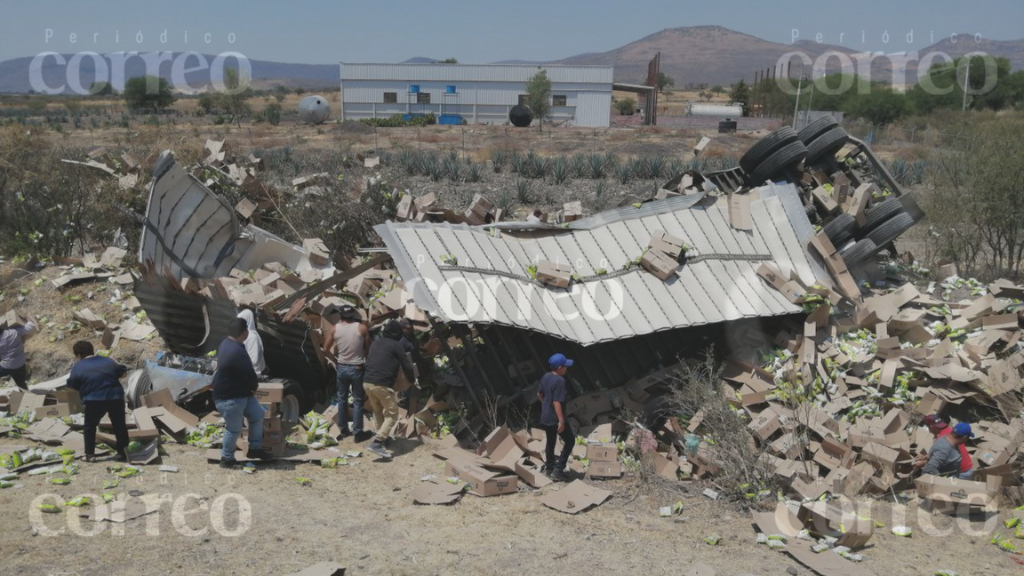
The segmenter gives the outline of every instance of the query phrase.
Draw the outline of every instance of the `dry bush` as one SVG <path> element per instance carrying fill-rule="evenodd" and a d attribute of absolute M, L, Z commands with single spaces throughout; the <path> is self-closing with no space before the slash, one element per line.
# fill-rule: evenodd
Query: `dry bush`
<path fill-rule="evenodd" d="M 110 243 L 119 228 L 128 229 L 131 221 L 109 207 L 114 203 L 134 204 L 134 193 L 120 191 L 114 182 L 101 176 L 94 170 L 62 162 L 62 158 L 81 159 L 86 150 L 47 140 L 43 129 L 12 128 L 0 130 L 0 231 L 0 253 L 11 255 L 63 256 L 89 251 L 96 247 Z"/>
<path fill-rule="evenodd" d="M 747 427 L 747 422 L 724 398 L 721 389 L 721 368 L 710 349 L 703 358 L 682 361 L 678 370 L 669 380 L 671 387 L 668 399 L 671 406 L 679 415 L 690 416 L 702 411 L 703 418 L 697 432 L 706 439 L 701 443 L 707 450 L 713 463 L 721 469 L 711 481 L 725 497 L 738 498 L 764 490 L 770 490 L 774 493 L 778 486 L 765 449 L 756 445 Z"/>

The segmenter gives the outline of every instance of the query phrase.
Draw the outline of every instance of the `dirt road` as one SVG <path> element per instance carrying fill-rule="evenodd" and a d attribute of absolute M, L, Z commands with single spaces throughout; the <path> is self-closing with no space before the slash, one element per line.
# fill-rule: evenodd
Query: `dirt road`
<path fill-rule="evenodd" d="M 785 555 L 755 544 L 748 514 L 700 496 L 696 487 L 673 498 L 682 500 L 686 508 L 678 518 L 658 518 L 657 507 L 671 504 L 673 496 L 650 488 L 636 492 L 637 483 L 628 479 L 598 484 L 615 492 L 613 498 L 598 508 L 572 517 L 547 508 L 539 502 L 540 491 L 524 489 L 518 494 L 489 498 L 466 496 L 454 506 L 414 506 L 408 495 L 424 475 L 444 472 L 430 447 L 406 440 L 390 464 L 358 458 L 358 465 L 331 470 L 311 464 L 269 464 L 253 475 L 223 470 L 205 460 L 202 449 L 170 444 L 163 462 L 181 467 L 179 473 L 161 473 L 152 465 L 139 478 L 123 480 L 115 491 L 121 500 L 134 490 L 143 498 L 164 499 L 158 513 L 118 525 L 71 519 L 72 512 L 30 518 L 33 499 L 48 493 L 67 499 L 90 493 L 97 495 L 104 481 L 111 478 L 104 463 L 80 464 L 81 471 L 67 487 L 48 484 L 44 476 L 22 476 L 23 487 L 0 490 L 0 513 L 5 523 L 0 538 L 5 574 L 154 575 L 277 575 L 291 573 L 315 562 L 329 560 L 343 563 L 352 575 L 585 573 L 589 575 L 682 574 L 696 561 L 705 562 L 723 575 L 756 574 L 812 574 Z M 942 539 L 925 535 L 919 528 L 911 539 L 895 537 L 886 528 L 877 530 L 862 566 L 880 574 L 932 574 L 939 569 L 952 569 L 961 574 L 1020 575 L 1020 567 L 981 536 L 968 536 L 961 529 Z M 721 544 L 712 548 L 701 540 L 712 532 L 722 536 Z M 889 525 L 886 506 L 871 513 L 874 518 Z M 2 439 L 1 452 L 29 441 Z M 937 527 L 951 527 L 955 521 L 945 518 L 934 520 Z M 295 482 L 297 475 L 313 479 L 307 488 Z"/>

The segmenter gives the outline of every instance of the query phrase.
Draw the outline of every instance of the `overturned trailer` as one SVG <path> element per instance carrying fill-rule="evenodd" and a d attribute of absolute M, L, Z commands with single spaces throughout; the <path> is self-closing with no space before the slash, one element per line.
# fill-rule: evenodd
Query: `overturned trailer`
<path fill-rule="evenodd" d="M 545 368 L 548 355 L 559 350 L 581 360 L 569 378 L 579 392 L 611 388 L 674 362 L 681 353 L 700 350 L 718 335 L 726 346 L 745 321 L 753 328 L 765 319 L 799 313 L 802 309 L 757 276 L 759 267 L 767 263 L 791 272 L 794 279 L 805 285 L 832 283 L 824 267 L 807 251 L 814 232 L 795 189 L 789 185 L 771 185 L 756 189 L 749 204 L 749 230 L 732 226 L 727 198 L 696 194 L 612 210 L 559 227 L 511 223 L 479 227 L 388 222 L 376 228 L 417 306 L 445 323 L 471 325 L 485 341 L 479 347 L 466 346 L 468 379 L 504 397 L 528 388 Z M 658 232 L 681 238 L 689 247 L 665 282 L 637 264 Z M 568 288 L 556 288 L 537 281 L 535 267 L 544 262 L 566 265 L 571 269 Z"/>
<path fill-rule="evenodd" d="M 287 385 L 282 409 L 286 420 L 296 420 L 300 412 L 325 399 L 333 382 L 316 339 L 311 337 L 308 323 L 297 317 L 310 286 L 333 285 L 359 273 L 361 268 L 338 272 L 330 262 L 315 262 L 307 249 L 292 244 L 252 224 L 242 227 L 232 206 L 177 163 L 171 153 L 166 152 L 156 161 L 138 254 L 141 272 L 135 279 L 135 294 L 172 353 L 188 357 L 203 357 L 216 350 L 240 310 L 237 291 L 244 287 L 229 282 L 268 262 L 281 263 L 298 279 L 290 288 L 282 279 L 280 287 L 291 291 L 269 299 L 252 300 L 258 332 L 263 341 L 268 376 Z M 209 388 L 209 369 L 204 378 L 178 374 L 154 363 L 132 379 L 128 390 L 130 402 L 155 389 L 169 388 L 177 401 L 186 401 Z M 202 374 L 187 361 L 171 368 Z"/>

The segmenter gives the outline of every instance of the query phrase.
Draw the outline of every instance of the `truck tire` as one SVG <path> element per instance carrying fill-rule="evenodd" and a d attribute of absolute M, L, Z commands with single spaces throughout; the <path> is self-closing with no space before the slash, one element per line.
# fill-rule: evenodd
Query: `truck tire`
<path fill-rule="evenodd" d="M 853 236 L 856 225 L 856 219 L 850 214 L 844 213 L 837 216 L 824 226 L 823 230 L 829 239 L 836 248 L 844 244 Z"/>
<path fill-rule="evenodd" d="M 798 163 L 806 157 L 807 153 L 807 149 L 805 145 L 798 140 L 794 140 L 778 149 L 753 171 L 751 175 L 751 184 L 755 186 L 759 186 L 784 170 Z"/>
<path fill-rule="evenodd" d="M 785 126 L 776 130 L 757 141 L 740 159 L 739 164 L 743 171 L 749 174 L 751 173 L 781 147 L 798 140 L 797 134 L 791 127 Z"/>
<path fill-rule="evenodd" d="M 904 212 L 902 205 L 898 200 L 893 198 L 880 202 L 865 212 L 865 224 L 862 228 L 866 233 L 875 229 L 883 223 L 896 215 Z"/>
<path fill-rule="evenodd" d="M 798 132 L 798 136 L 801 141 L 808 145 L 819 136 L 835 127 L 839 126 L 839 122 L 831 115 L 826 115 L 807 125 Z"/>
<path fill-rule="evenodd" d="M 879 247 L 870 239 L 865 239 L 857 242 L 845 250 L 839 252 L 847 266 L 853 266 L 867 260 L 879 251 Z"/>
<path fill-rule="evenodd" d="M 807 163 L 813 163 L 825 157 L 830 155 L 834 156 L 849 140 L 848 134 L 840 127 L 836 127 L 816 137 L 808 146 L 807 159 Z"/>
<path fill-rule="evenodd" d="M 878 226 L 878 227 L 867 234 L 866 238 L 871 240 L 879 247 L 886 247 L 914 225 L 914 219 L 907 213 L 901 213 L 890 218 Z"/>
<path fill-rule="evenodd" d="M 284 398 L 280 405 L 280 409 L 283 421 L 292 424 L 297 423 L 299 419 L 309 408 L 306 404 L 305 394 L 299 382 L 286 378 L 274 378 L 269 381 L 284 384 Z"/>

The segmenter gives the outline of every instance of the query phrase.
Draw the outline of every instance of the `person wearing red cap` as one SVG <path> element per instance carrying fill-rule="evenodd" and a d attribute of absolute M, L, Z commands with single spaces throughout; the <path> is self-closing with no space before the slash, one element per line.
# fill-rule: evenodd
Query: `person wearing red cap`
<path fill-rule="evenodd" d="M 937 439 L 947 436 L 953 432 L 953 427 L 950 427 L 938 414 L 929 414 L 924 417 L 923 421 L 935 438 Z M 973 476 L 973 463 L 965 442 L 961 442 L 958 447 L 961 458 L 960 473 L 960 478 L 969 479 Z"/>
<path fill-rule="evenodd" d="M 937 439 L 928 454 L 927 462 L 920 460 L 916 465 L 923 468 L 923 473 L 944 476 L 957 476 L 962 479 L 970 479 L 973 475 L 973 470 L 962 472 L 961 467 L 962 459 L 960 447 L 964 445 L 967 439 L 974 437 L 971 427 L 967 422 L 961 422 L 952 428 L 952 432 Z"/>
<path fill-rule="evenodd" d="M 566 419 L 566 385 L 564 375 L 574 362 L 559 352 L 549 358 L 549 371 L 542 376 L 538 389 L 538 397 L 541 402 L 541 412 L 540 423 L 546 434 L 545 461 L 543 469 L 553 480 L 564 481 L 568 479 L 564 471 L 575 444 L 575 435 Z M 563 448 L 556 461 L 555 448 L 559 436 L 563 442 Z"/>

